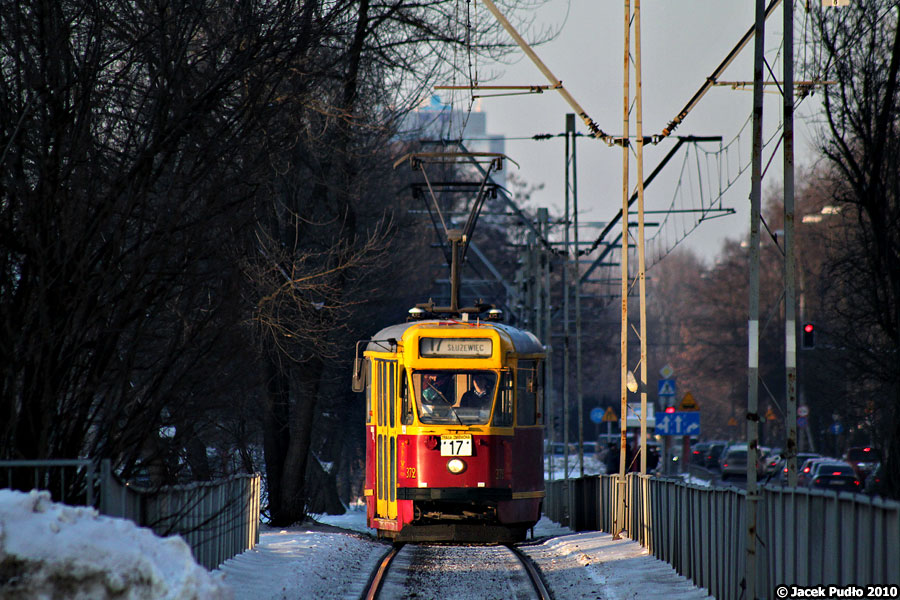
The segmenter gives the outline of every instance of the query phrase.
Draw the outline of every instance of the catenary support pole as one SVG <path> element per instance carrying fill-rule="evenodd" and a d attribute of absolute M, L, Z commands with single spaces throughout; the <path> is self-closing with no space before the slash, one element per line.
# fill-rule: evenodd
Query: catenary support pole
<path fill-rule="evenodd" d="M 783 5 L 784 48 L 783 71 L 783 100 L 784 136 L 783 159 L 784 194 L 785 292 L 785 333 L 786 349 L 785 356 L 786 378 L 786 436 L 785 453 L 788 469 L 788 486 L 797 486 L 797 354 L 795 298 L 796 294 L 795 269 L 794 211 L 794 134 L 793 111 L 794 107 L 793 36 L 793 1 L 786 1 Z"/>
<path fill-rule="evenodd" d="M 584 421 L 582 375 L 582 341 L 581 300 L 580 296 L 581 288 L 579 273 L 580 272 L 578 199 L 576 134 L 575 127 L 575 115 L 569 112 L 566 119 L 566 132 L 572 139 L 572 151 L 571 156 L 573 223 L 574 260 L 572 268 L 573 274 L 572 279 L 574 290 L 575 349 L 575 390 L 577 413 L 579 456 L 578 454 L 580 478 L 585 476 L 584 463 Z"/>
<path fill-rule="evenodd" d="M 763 73 L 765 6 L 764 0 L 756 0 L 756 25 L 754 55 L 753 120 L 752 126 L 753 144 L 751 182 L 751 194 L 749 262 L 748 371 L 748 402 L 746 415 L 748 451 L 747 462 L 746 512 L 747 518 L 745 575 L 746 599 L 756 600 L 756 574 L 757 568 L 756 543 L 758 491 L 756 470 L 758 437 L 759 298 L 761 177 L 762 173 Z"/>
<path fill-rule="evenodd" d="M 641 411 L 640 426 L 641 430 L 640 471 L 642 475 L 646 475 L 648 446 L 647 441 L 647 419 L 648 415 L 647 398 L 647 355 L 646 316 L 645 239 L 643 165 L 642 88 L 640 0 L 635 0 L 634 16 L 635 42 L 635 95 L 637 152 L 636 156 L 638 195 L 638 253 L 640 354 L 640 401 Z"/>
<path fill-rule="evenodd" d="M 542 321 L 543 325 L 543 340 L 546 351 L 546 364 L 545 371 L 546 375 L 544 403 L 549 443 L 548 466 L 548 480 L 554 480 L 555 457 L 553 451 L 553 446 L 556 440 L 555 423 L 556 410 L 553 365 L 552 330 L 550 298 L 550 263 L 552 255 L 547 248 L 542 248 L 541 257 L 542 282 L 541 289 L 541 309 L 543 313 Z M 549 213 L 548 208 L 538 208 L 538 225 L 540 234 L 544 240 L 550 240 Z"/>
<path fill-rule="evenodd" d="M 563 412 L 564 466 L 565 473 L 564 479 L 569 480 L 569 440 L 570 418 L 570 311 L 569 303 L 570 235 L 570 138 L 567 132 L 565 139 L 565 167 L 564 222 L 564 243 L 562 278 L 563 312 Z"/>
<path fill-rule="evenodd" d="M 622 175 L 622 194 L 623 200 L 622 209 L 621 268 L 621 320 L 620 343 L 620 437 L 619 475 L 617 482 L 617 494 L 618 498 L 614 534 L 618 538 L 625 527 L 626 458 L 627 450 L 627 393 L 628 327 L 628 299 L 629 277 L 628 269 L 629 225 L 628 213 L 629 187 L 629 138 L 630 122 L 629 115 L 630 83 L 629 79 L 630 69 L 630 0 L 624 0 L 624 50 L 623 55 L 624 71 L 623 82 Z"/>

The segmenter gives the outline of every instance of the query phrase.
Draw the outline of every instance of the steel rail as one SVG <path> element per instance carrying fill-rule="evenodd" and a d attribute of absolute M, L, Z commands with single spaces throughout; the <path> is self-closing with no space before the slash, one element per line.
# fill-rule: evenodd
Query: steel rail
<path fill-rule="evenodd" d="M 360 600 L 374 600 L 377 596 L 382 586 L 385 577 L 392 562 L 404 544 L 397 544 L 392 547 L 390 551 L 386 553 L 373 573 L 364 593 Z"/>
<path fill-rule="evenodd" d="M 529 557 L 528 557 L 517 548 L 511 545 L 505 544 L 504 546 L 512 552 L 523 566 L 528 575 L 534 589 L 540 600 L 551 600 L 552 597 L 547 588 L 539 571 Z"/>

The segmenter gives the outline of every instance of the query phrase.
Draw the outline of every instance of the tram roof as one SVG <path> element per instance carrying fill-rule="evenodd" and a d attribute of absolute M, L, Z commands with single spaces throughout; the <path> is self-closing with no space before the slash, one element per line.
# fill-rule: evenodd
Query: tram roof
<path fill-rule="evenodd" d="M 444 328 L 469 329 L 475 324 L 471 322 L 462 322 L 442 320 L 426 320 L 422 321 L 412 321 L 389 326 L 378 332 L 366 346 L 367 351 L 382 352 L 386 350 L 385 345 L 381 342 L 391 339 L 400 340 L 407 331 L 412 328 L 420 328 L 425 329 L 435 325 L 439 325 Z M 506 335 L 513 346 L 517 354 L 539 354 L 545 351 L 539 340 L 530 332 L 501 323 L 480 321 L 478 327 L 490 327 Z"/>

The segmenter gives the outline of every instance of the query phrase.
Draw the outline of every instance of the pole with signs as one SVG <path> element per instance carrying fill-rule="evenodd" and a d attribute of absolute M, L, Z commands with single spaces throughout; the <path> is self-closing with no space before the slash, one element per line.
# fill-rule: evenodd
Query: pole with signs
<path fill-rule="evenodd" d="M 602 417 L 602 421 L 607 423 L 607 444 L 612 444 L 612 435 L 611 431 L 612 423 L 618 421 L 618 418 L 613 408 L 614 407 L 609 406 L 606 410 Z"/>
<path fill-rule="evenodd" d="M 699 406 L 691 392 L 686 392 L 679 405 L 678 410 L 683 412 L 686 415 L 696 414 L 697 427 L 696 431 L 686 428 L 682 441 L 682 448 L 681 471 L 686 473 L 689 469 L 689 463 L 691 455 L 690 448 L 690 436 L 695 435 L 699 435 L 699 411 Z"/>

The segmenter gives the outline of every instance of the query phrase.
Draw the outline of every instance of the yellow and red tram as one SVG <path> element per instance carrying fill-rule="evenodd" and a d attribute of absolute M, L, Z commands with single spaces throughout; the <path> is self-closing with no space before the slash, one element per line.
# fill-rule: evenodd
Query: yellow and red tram
<path fill-rule="evenodd" d="M 522 540 L 539 518 L 543 496 L 542 427 L 544 348 L 533 334 L 498 322 L 437 319 L 409 322 L 388 327 L 369 340 L 356 375 L 358 390 L 365 381 L 366 421 L 366 487 L 367 523 L 382 537 L 400 541 L 512 542 Z"/>

